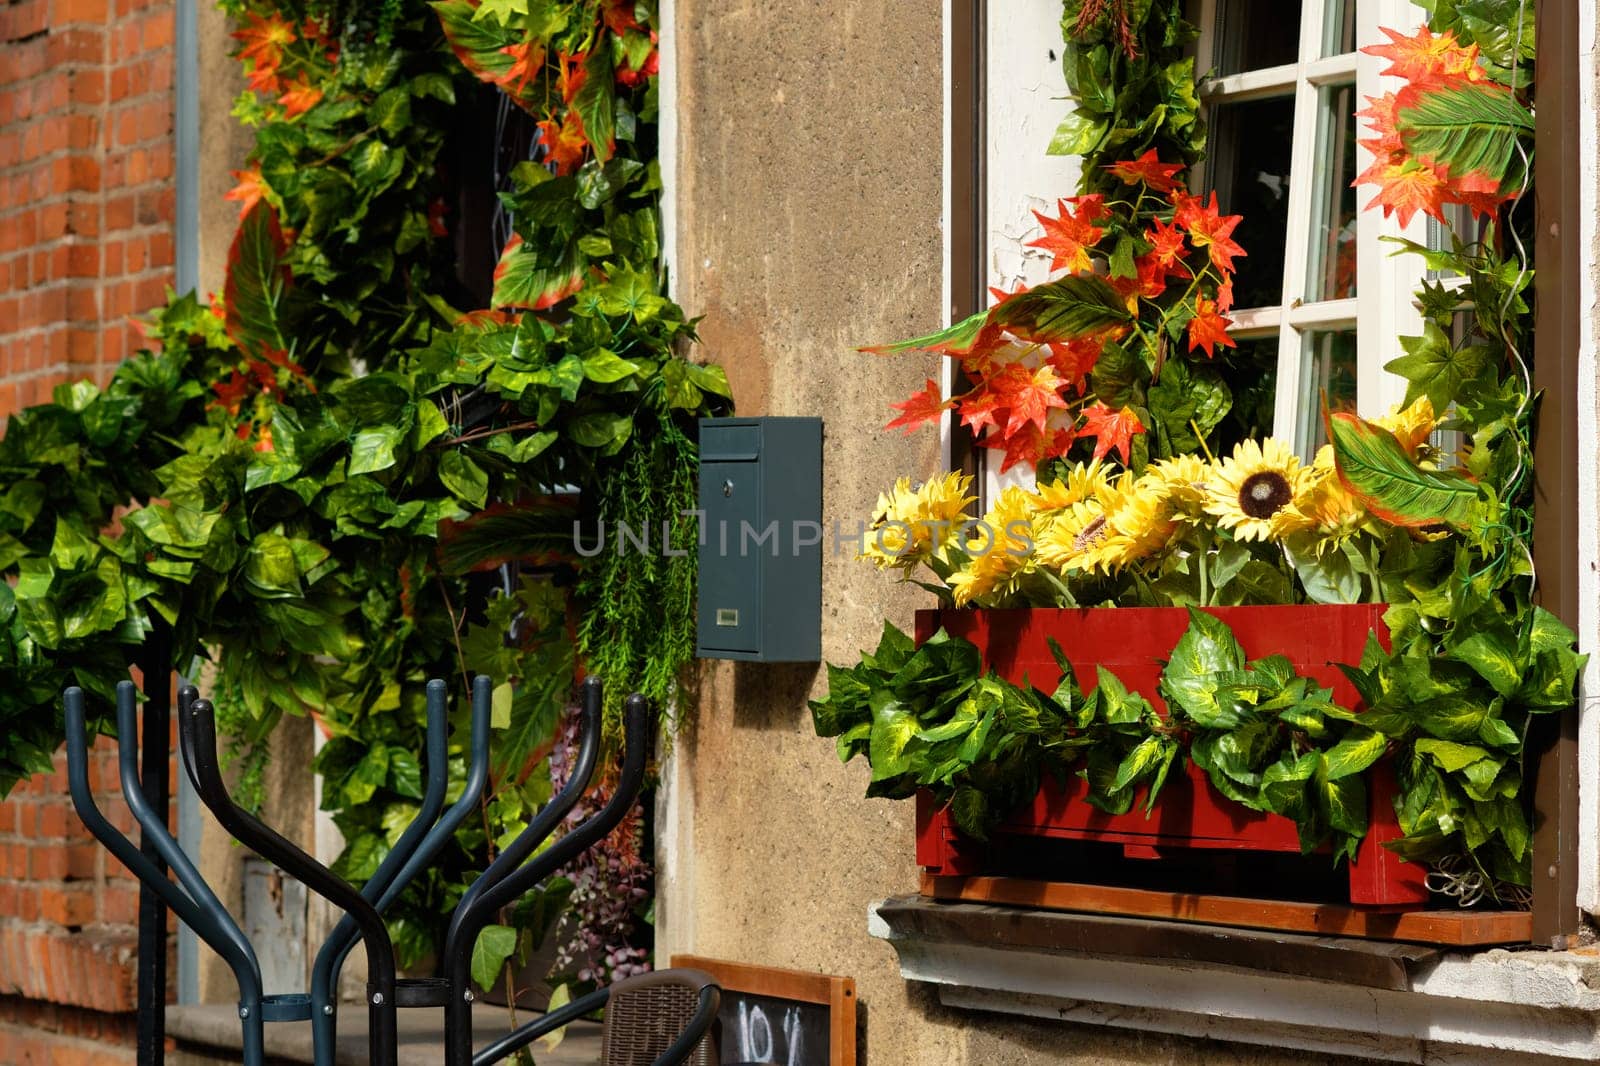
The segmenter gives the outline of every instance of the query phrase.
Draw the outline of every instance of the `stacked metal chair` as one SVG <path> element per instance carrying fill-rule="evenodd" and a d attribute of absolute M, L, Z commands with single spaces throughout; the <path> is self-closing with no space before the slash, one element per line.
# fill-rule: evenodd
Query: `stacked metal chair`
<path fill-rule="evenodd" d="M 441 817 L 447 785 L 445 683 L 432 680 L 427 689 L 427 784 L 419 812 L 371 878 L 359 891 L 232 801 L 224 783 L 217 754 L 214 707 L 189 686 L 179 693 L 179 734 L 183 765 L 201 800 L 229 834 L 345 913 L 316 955 L 310 993 L 264 995 L 259 964 L 251 944 L 167 829 L 165 817 L 147 802 L 138 782 L 136 691 L 129 681 L 118 686 L 116 708 L 121 786 L 135 820 L 177 877 L 176 885 L 97 810 L 88 784 L 85 694 L 75 687 L 65 693 L 69 784 L 75 806 L 90 832 L 229 964 L 237 980 L 244 1066 L 262 1066 L 265 1022 L 311 1022 L 316 1066 L 335 1066 L 338 974 L 357 938 L 364 942 L 369 978 L 366 993 L 370 1066 L 397 1066 L 397 1008 L 444 1009 L 447 1066 L 488 1066 L 518 1051 L 532 1040 L 611 1003 L 602 1040 L 605 1066 L 667 1066 L 692 1060 L 697 1065 L 716 1061 L 712 1035 L 720 992 L 708 976 L 692 971 L 669 971 L 621 982 L 548 1013 L 475 1053 L 472 1048 L 470 956 L 478 934 L 495 914 L 609 834 L 625 817 L 643 786 L 650 720 L 648 702 L 636 693 L 625 701 L 624 761 L 617 787 L 605 806 L 529 861 L 572 811 L 588 787 L 598 758 L 602 699 L 601 683 L 593 677 L 583 684 L 581 734 L 573 771 L 565 786 L 471 886 L 452 916 L 444 954 L 443 977 L 399 980 L 383 914 L 415 876 L 430 865 L 483 795 L 489 764 L 490 681 L 481 675 L 473 683 L 468 781 L 461 797 Z"/>

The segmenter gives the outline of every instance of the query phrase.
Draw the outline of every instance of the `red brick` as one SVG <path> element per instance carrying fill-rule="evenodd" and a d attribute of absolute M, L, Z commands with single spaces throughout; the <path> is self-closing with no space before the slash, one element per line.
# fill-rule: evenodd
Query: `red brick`
<path fill-rule="evenodd" d="M 96 897 L 90 886 L 73 884 L 60 887 L 44 886 L 39 889 L 39 914 L 47 921 L 67 927 L 80 927 L 94 920 L 96 916 Z"/>

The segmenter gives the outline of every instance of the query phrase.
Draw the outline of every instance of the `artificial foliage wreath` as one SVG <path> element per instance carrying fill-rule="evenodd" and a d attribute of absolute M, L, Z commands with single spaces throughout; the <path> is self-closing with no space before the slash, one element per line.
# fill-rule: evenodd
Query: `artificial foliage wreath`
<path fill-rule="evenodd" d="M 659 235 L 653 4 L 287 0 L 225 0 L 248 85 L 233 113 L 254 131 L 254 147 L 229 197 L 241 206 L 224 287 L 209 304 L 176 294 L 149 319 L 150 348 L 119 367 L 104 388 L 81 382 L 14 416 L 1 443 L 0 564 L 15 584 L 0 582 L 1 657 L 11 682 L 0 697 L 0 791 L 52 765 L 62 688 L 77 683 L 106 702 L 154 628 L 169 628 L 175 668 L 210 658 L 216 702 L 252 787 L 268 735 L 282 715 L 314 711 L 329 740 L 314 763 L 346 845 L 335 869 L 357 883 L 372 873 L 419 805 L 425 681 L 486 673 L 495 681 L 493 778 L 482 813 L 387 916 L 402 966 L 430 955 L 454 901 L 501 840 L 518 833 L 551 791 L 548 763 L 578 664 L 607 681 L 611 730 L 623 693 L 643 690 L 667 713 L 692 650 L 694 555 L 581 561 L 572 549 L 574 520 L 658 525 L 694 505 L 695 419 L 731 409 L 723 372 L 685 357 L 694 326 L 665 294 Z M 580 983 L 603 982 L 638 965 L 648 938 L 638 886 L 648 875 L 634 821 L 610 847 L 608 863 L 569 870 L 583 902 L 564 955 Z M 472 137 L 503 94 L 533 112 L 534 146 L 495 189 L 499 213 L 475 211 L 467 171 L 504 147 Z M 481 945 L 474 971 L 489 978 L 555 923 L 573 892 L 573 880 L 557 878 Z M 510 224 L 491 292 L 474 284 L 473 232 Z M 451 776 L 465 776 L 465 740 L 451 747 Z"/>
<path fill-rule="evenodd" d="M 1371 208 L 1448 220 L 1447 205 L 1461 205 L 1475 221 L 1445 252 L 1397 242 L 1443 276 L 1418 292 L 1425 327 L 1386 368 L 1409 382 L 1405 405 L 1378 419 L 1325 411 L 1326 444 L 1308 463 L 1263 432 L 1250 369 L 1226 363 L 1236 218 L 1182 186 L 1205 145 L 1188 45 L 1195 37 L 1177 1 L 1067 0 L 1063 16 L 1065 74 L 1074 106 L 1051 150 L 1085 157 L 1080 193 L 1040 220 L 1058 277 L 1011 294 L 949 330 L 868 351 L 931 351 L 958 359 L 972 388 L 947 400 L 930 383 L 890 425 L 912 427 L 955 411 L 981 444 L 1037 468 L 1036 486 L 1004 488 L 981 519 L 970 519 L 971 481 L 956 474 L 899 483 L 879 500 L 879 520 L 862 553 L 883 570 L 932 573 L 925 586 L 954 606 L 1182 606 L 1386 602 L 1390 649 L 1375 642 L 1346 670 L 1366 708 L 1358 717 L 1272 659 L 1249 664 L 1224 625 L 1199 611 L 1163 674 L 1164 718 L 1104 671 L 1087 694 L 1069 677 L 1053 695 L 1013 685 L 984 671 L 975 647 L 942 635 L 920 648 L 889 625 L 876 652 L 851 668 L 830 667 L 829 696 L 812 704 L 818 734 L 838 737 L 840 758 L 867 756 L 876 796 L 928 789 L 977 837 L 1034 791 L 1043 771 L 1083 775 L 1096 805 L 1123 811 L 1140 783 L 1154 805 L 1176 759 L 1191 758 L 1232 801 L 1294 819 L 1307 849 L 1329 841 L 1349 855 L 1367 826 L 1352 816 L 1361 771 L 1386 755 L 1397 769 L 1402 839 L 1385 844 L 1408 859 L 1470 871 L 1477 897 L 1528 884 L 1531 860 L 1522 755 L 1536 717 L 1570 710 L 1582 662 L 1570 629 L 1533 603 L 1530 289 L 1533 18 L 1522 0 L 1427 4 L 1430 24 L 1369 48 L 1405 86 L 1369 103 L 1373 163 L 1356 181 L 1379 189 Z M 1436 430 L 1455 434 L 1460 448 L 1442 455 Z"/>

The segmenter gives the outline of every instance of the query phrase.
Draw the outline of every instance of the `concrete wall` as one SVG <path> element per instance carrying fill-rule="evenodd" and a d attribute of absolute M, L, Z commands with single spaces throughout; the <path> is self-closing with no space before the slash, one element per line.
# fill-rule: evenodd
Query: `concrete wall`
<path fill-rule="evenodd" d="M 889 401 L 907 396 L 938 369 L 922 358 L 879 359 L 852 348 L 923 331 L 940 324 L 942 144 L 941 4 L 936 0 L 767 4 L 677 0 L 674 20 L 677 93 L 675 291 L 690 315 L 702 315 L 702 351 L 726 367 L 743 415 L 821 415 L 825 420 L 824 523 L 869 521 L 878 493 L 899 473 L 923 478 L 940 466 L 936 435 L 885 433 Z M 698 698 L 666 773 L 658 924 L 660 957 L 681 952 L 854 976 L 864 1014 L 864 1066 L 961 1063 L 1287 1063 L 1299 1056 L 953 1011 L 901 979 L 891 947 L 866 935 L 868 902 L 916 889 L 910 805 L 863 799 L 868 769 L 838 763 L 831 743 L 814 736 L 805 700 L 826 690 L 821 667 L 705 663 Z M 824 560 L 823 655 L 838 663 L 875 642 L 885 617 L 906 629 L 926 594 L 894 584 L 844 552 Z"/>

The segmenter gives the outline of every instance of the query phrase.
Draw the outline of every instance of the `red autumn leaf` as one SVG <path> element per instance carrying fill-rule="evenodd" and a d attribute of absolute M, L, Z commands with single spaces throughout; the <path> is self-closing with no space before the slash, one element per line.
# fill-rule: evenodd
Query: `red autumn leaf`
<path fill-rule="evenodd" d="M 559 72 L 557 86 L 563 102 L 569 106 L 573 103 L 582 87 L 587 76 L 585 65 L 588 56 L 587 52 L 572 54 L 558 53 Z"/>
<path fill-rule="evenodd" d="M 546 151 L 546 162 L 553 167 L 558 176 L 570 174 L 582 164 L 588 146 L 581 120 L 576 110 L 572 109 L 566 113 L 562 122 L 551 119 L 538 122 L 538 139 Z"/>
<path fill-rule="evenodd" d="M 986 426 L 998 429 L 998 424 L 995 420 L 996 412 L 1004 409 L 1001 398 L 994 392 L 985 387 L 980 386 L 959 399 L 959 405 L 962 424 L 975 433 L 981 433 Z"/>
<path fill-rule="evenodd" d="M 502 47 L 497 51 L 512 58 L 512 64 L 504 71 L 488 80 L 506 91 L 512 97 L 522 96 L 532 85 L 544 68 L 545 50 L 536 40 L 531 39 Z"/>
<path fill-rule="evenodd" d="M 1367 208 L 1381 207 L 1385 218 L 1397 213 L 1402 227 L 1407 226 L 1419 210 L 1446 223 L 1443 207 L 1449 192 L 1447 185 L 1436 171 L 1413 159 L 1394 162 L 1384 159 L 1376 162 L 1355 179 L 1355 185 L 1371 183 L 1378 186 L 1377 194 Z"/>
<path fill-rule="evenodd" d="M 1158 220 L 1144 233 L 1145 239 L 1153 246 L 1149 255 L 1154 256 L 1167 273 L 1187 278 L 1190 273 L 1184 261 L 1188 251 L 1183 230 L 1178 226 Z"/>
<path fill-rule="evenodd" d="M 624 66 L 616 69 L 615 78 L 617 83 L 631 89 L 637 88 L 659 74 L 660 66 L 660 52 L 658 48 L 652 50 L 643 63 L 637 70 Z"/>
<path fill-rule="evenodd" d="M 262 199 L 266 188 L 258 167 L 242 171 L 238 170 L 230 171 L 231 176 L 237 180 L 237 184 L 224 195 L 224 199 L 239 202 L 241 206 L 239 213 L 240 220 Z"/>
<path fill-rule="evenodd" d="M 1051 252 L 1053 256 L 1051 270 L 1066 269 L 1074 273 L 1087 272 L 1091 267 L 1089 251 L 1103 235 L 1104 231 L 1093 224 L 1104 214 L 1103 196 L 1096 194 L 1060 200 L 1058 204 L 1059 218 L 1052 218 L 1039 212 L 1034 212 L 1046 235 L 1028 243 L 1028 247 L 1038 247 Z"/>
<path fill-rule="evenodd" d="M 448 236 L 449 230 L 445 220 L 448 214 L 448 206 L 442 197 L 436 197 L 429 205 L 427 215 L 430 234 L 436 237 Z"/>
<path fill-rule="evenodd" d="M 295 27 L 293 23 L 277 15 L 272 15 L 265 18 L 253 13 L 248 16 L 246 26 L 230 35 L 243 43 L 237 54 L 239 60 L 250 61 L 257 71 L 277 68 L 281 62 L 283 48 L 295 42 L 296 38 Z"/>
<path fill-rule="evenodd" d="M 270 96 L 278 96 L 284 89 L 284 82 L 279 76 L 279 67 L 275 66 L 259 66 L 250 71 L 246 76 L 247 85 L 252 91 Z"/>
<path fill-rule="evenodd" d="M 618 37 L 622 37 L 626 31 L 632 29 L 637 30 L 641 28 L 635 17 L 635 0 L 605 0 L 603 20 L 607 27 Z"/>
<path fill-rule="evenodd" d="M 1218 270 L 1231 273 L 1235 269 L 1233 259 L 1248 254 L 1232 238 L 1233 231 L 1244 218 L 1240 215 L 1221 216 L 1219 212 L 1217 194 L 1213 191 L 1208 205 L 1203 198 L 1180 193 L 1174 196 L 1176 207 L 1174 221 L 1187 230 L 1191 241 L 1197 249 L 1206 249 L 1212 263 Z"/>
<path fill-rule="evenodd" d="M 1380 160 L 1405 151 L 1405 147 L 1397 128 L 1399 100 L 1396 94 L 1391 92 L 1379 97 L 1367 97 L 1370 107 L 1357 113 L 1356 118 L 1368 120 L 1369 129 L 1376 134 L 1375 138 L 1362 139 L 1358 142 Z"/>
<path fill-rule="evenodd" d="M 1218 312 L 1217 303 L 1204 296 L 1199 296 L 1196 301 L 1196 313 L 1189 323 L 1189 352 L 1199 347 L 1209 359 L 1215 356 L 1213 346 L 1219 344 L 1226 347 L 1237 347 L 1227 328 L 1232 324 L 1230 320 Z"/>
<path fill-rule="evenodd" d="M 296 80 L 289 82 L 286 91 L 279 97 L 279 102 L 285 109 L 285 119 L 292 119 L 308 111 L 322 99 L 323 91 L 319 88 L 311 85 L 302 73 Z"/>
<path fill-rule="evenodd" d="M 1025 425 L 1030 423 L 1042 430 L 1050 408 L 1066 408 L 1067 404 L 1060 394 L 1060 388 L 1064 383 L 1056 374 L 1052 366 L 1047 363 L 1031 371 L 1021 364 L 1012 363 L 989 380 L 989 388 L 997 394 L 1009 414 L 1005 432 L 1008 436 L 1016 433 Z"/>
<path fill-rule="evenodd" d="M 1104 337 L 1096 335 L 1072 338 L 1064 342 L 1049 342 L 1048 347 L 1050 352 L 1049 363 L 1060 377 L 1074 392 L 1083 393 L 1088 376 L 1092 371 L 1103 351 Z"/>
<path fill-rule="evenodd" d="M 953 401 L 944 400 L 937 382 L 929 377 L 924 388 L 903 402 L 890 405 L 903 413 L 887 424 L 886 429 L 903 428 L 908 435 L 925 422 L 937 424 L 944 411 L 954 406 Z"/>
<path fill-rule="evenodd" d="M 1162 192 L 1171 192 L 1179 187 L 1175 176 L 1184 169 L 1184 163 L 1160 163 L 1157 150 L 1152 148 L 1137 159 L 1119 161 L 1105 168 L 1128 186 L 1142 182 L 1152 189 Z"/>
<path fill-rule="evenodd" d="M 1098 403 L 1084 412 L 1084 422 L 1078 436 L 1091 436 L 1098 438 L 1093 457 L 1097 459 L 1102 458 L 1113 450 L 1118 452 L 1124 465 L 1129 462 L 1132 437 L 1145 432 L 1145 428 L 1134 411 L 1126 406 L 1119 411 L 1113 411 L 1103 403 Z"/>
<path fill-rule="evenodd" d="M 1218 310 L 1225 313 L 1231 310 L 1234 304 L 1234 283 L 1231 276 L 1220 283 L 1217 290 L 1216 305 Z"/>
<path fill-rule="evenodd" d="M 1449 78 L 1482 81 L 1487 79 L 1487 74 L 1478 64 L 1479 49 L 1476 44 L 1464 49 L 1451 31 L 1435 36 L 1424 23 L 1412 37 L 1386 27 L 1379 27 L 1390 40 L 1389 44 L 1367 46 L 1361 49 L 1363 53 L 1391 60 L 1391 65 L 1380 74 L 1403 78 L 1413 82 L 1436 78 Z"/>

